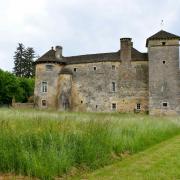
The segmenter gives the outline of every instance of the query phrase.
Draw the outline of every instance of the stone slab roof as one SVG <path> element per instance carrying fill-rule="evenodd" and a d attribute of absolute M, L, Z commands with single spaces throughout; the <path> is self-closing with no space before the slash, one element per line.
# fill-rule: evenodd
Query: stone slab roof
<path fill-rule="evenodd" d="M 63 57 L 62 60 L 60 60 L 56 59 L 55 54 L 55 50 L 51 49 L 36 61 L 35 64 L 44 63 L 52 63 L 69 64 L 77 64 L 90 63 L 103 62 L 116 61 L 120 61 L 120 50 L 116 52 L 107 53 L 91 54 L 75 56 Z M 148 56 L 147 53 L 142 53 L 137 50 L 134 48 L 132 48 L 132 61 L 146 61 L 148 60 Z"/>
<path fill-rule="evenodd" d="M 55 58 L 55 52 L 57 52 L 53 49 L 52 49 L 48 51 L 43 55 L 35 61 L 35 64 L 44 63 L 63 63 L 63 62 Z"/>
<path fill-rule="evenodd" d="M 146 40 L 146 48 L 148 45 L 149 40 L 165 40 L 172 39 L 176 39 L 180 40 L 180 36 L 178 36 L 174 34 L 167 32 L 163 30 L 160 31 L 150 37 Z"/>

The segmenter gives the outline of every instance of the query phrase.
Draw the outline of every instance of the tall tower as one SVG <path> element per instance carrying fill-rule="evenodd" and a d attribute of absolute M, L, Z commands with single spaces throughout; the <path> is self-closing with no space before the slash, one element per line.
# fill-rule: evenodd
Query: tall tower
<path fill-rule="evenodd" d="M 153 115 L 156 114 L 176 114 L 180 113 L 180 71 L 179 66 L 180 68 L 179 61 L 179 43 L 180 37 L 162 30 L 147 39 L 146 46 L 148 47 L 149 69 L 149 113 Z"/>
<path fill-rule="evenodd" d="M 58 91 L 58 85 L 59 73 L 62 68 L 63 67 L 64 67 L 62 52 L 62 47 L 57 45 L 55 51 L 53 48 L 46 53 L 38 59 L 35 63 L 36 70 L 35 83 L 34 96 L 35 96 L 34 100 L 35 105 L 40 108 L 50 108 L 54 109 L 58 107 L 57 97 Z"/>

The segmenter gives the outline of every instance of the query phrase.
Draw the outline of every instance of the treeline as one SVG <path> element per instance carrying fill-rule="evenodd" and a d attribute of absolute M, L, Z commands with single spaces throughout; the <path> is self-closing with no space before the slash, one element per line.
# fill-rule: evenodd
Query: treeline
<path fill-rule="evenodd" d="M 34 82 L 34 78 L 32 78 L 18 77 L 13 74 L 9 72 L 4 71 L 0 69 L 0 104 L 1 106 L 5 104 L 9 106 L 12 102 L 13 98 L 18 102 L 24 102 L 33 101 Z"/>
<path fill-rule="evenodd" d="M 20 102 L 24 103 L 29 101 L 33 101 L 34 81 L 35 69 L 34 64 L 34 60 L 36 57 L 34 49 L 31 47 L 27 47 L 27 48 L 21 43 L 19 43 L 17 47 L 13 57 L 14 61 L 14 65 L 13 72 L 7 72 L 0 69 L 0 106 L 5 105 L 11 105 L 13 98 L 16 102 Z"/>

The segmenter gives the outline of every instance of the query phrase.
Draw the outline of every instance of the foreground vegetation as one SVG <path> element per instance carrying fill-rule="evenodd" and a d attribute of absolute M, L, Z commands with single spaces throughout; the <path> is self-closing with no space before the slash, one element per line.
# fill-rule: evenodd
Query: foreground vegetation
<path fill-rule="evenodd" d="M 107 180 L 111 179 L 115 180 L 117 179 L 140 180 L 152 179 L 155 180 L 161 180 L 159 179 L 165 180 L 180 179 L 180 135 L 179 135 L 157 145 L 147 150 L 137 154 L 129 157 L 120 162 L 116 163 L 112 165 L 96 171 L 90 175 L 86 175 L 86 179 L 100 179 Z"/>
<path fill-rule="evenodd" d="M 42 179 L 51 179 L 70 172 L 74 167 L 79 168 L 93 170 L 113 162 L 122 158 L 123 154 L 132 154 L 145 149 L 155 144 L 172 137 L 180 133 L 180 119 L 176 117 L 151 117 L 147 115 L 122 114 L 88 113 L 64 113 L 27 110 L 22 111 L 7 109 L 0 109 L 0 161 L 0 173 L 12 173 L 38 177 Z"/>

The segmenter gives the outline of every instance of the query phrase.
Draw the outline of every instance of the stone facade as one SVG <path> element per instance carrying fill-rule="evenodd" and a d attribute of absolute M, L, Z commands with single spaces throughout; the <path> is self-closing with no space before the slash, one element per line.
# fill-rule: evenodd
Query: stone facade
<path fill-rule="evenodd" d="M 180 92 L 179 85 L 180 81 L 179 62 L 179 37 L 161 30 L 160 32 L 147 39 L 148 53 L 141 53 L 133 48 L 133 44 L 130 38 L 122 38 L 120 42 L 121 49 L 117 52 L 111 53 L 95 54 L 78 56 L 66 57 L 62 55 L 62 46 L 57 46 L 55 50 L 53 48 L 36 61 L 35 97 L 35 104 L 40 108 L 49 108 L 61 110 L 103 112 L 110 112 L 114 111 L 121 112 L 138 112 L 140 111 L 145 112 L 149 111 L 152 114 L 158 114 L 162 113 L 167 114 L 175 114 L 180 113 Z"/>

